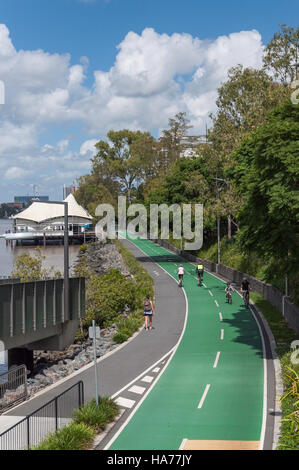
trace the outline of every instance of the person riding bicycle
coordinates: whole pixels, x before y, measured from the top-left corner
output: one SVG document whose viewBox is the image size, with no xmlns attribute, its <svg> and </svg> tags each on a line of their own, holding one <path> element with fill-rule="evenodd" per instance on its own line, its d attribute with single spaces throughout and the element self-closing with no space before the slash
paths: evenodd
<svg viewBox="0 0 299 470">
<path fill-rule="evenodd" d="M 232 298 L 232 293 L 233 289 L 230 283 L 231 282 L 227 282 L 225 289 L 226 297 L 228 302 L 230 302 L 231 296 Z"/>
<path fill-rule="evenodd" d="M 250 283 L 249 282 L 245 276 L 241 284 L 241 292 L 244 300 L 245 302 L 245 295 L 247 295 L 248 297 L 248 302 L 249 304 L 249 292 L 251 289 Z"/>
<path fill-rule="evenodd" d="M 184 269 L 182 265 L 181 263 L 177 271 L 178 276 L 179 280 L 179 285 L 182 285 L 184 273 Z"/>
<path fill-rule="evenodd" d="M 202 281 L 203 277 L 204 270 L 204 266 L 202 264 L 198 264 L 197 268 L 196 269 L 198 280 L 198 285 L 200 285 Z"/>
</svg>

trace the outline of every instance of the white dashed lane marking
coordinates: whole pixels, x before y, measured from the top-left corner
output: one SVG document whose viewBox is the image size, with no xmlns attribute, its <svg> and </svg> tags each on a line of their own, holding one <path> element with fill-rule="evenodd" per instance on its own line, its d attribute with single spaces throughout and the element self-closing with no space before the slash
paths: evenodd
<svg viewBox="0 0 299 470">
<path fill-rule="evenodd" d="M 213 368 L 216 368 L 217 367 L 220 355 L 220 354 L 219 350 L 216 355 L 216 358 L 214 363 Z"/>
<path fill-rule="evenodd" d="M 207 385 L 206 386 L 204 392 L 198 406 L 198 409 L 202 408 L 204 402 L 207 394 L 209 390 L 210 386 L 210 384 L 209 384 Z"/>
</svg>

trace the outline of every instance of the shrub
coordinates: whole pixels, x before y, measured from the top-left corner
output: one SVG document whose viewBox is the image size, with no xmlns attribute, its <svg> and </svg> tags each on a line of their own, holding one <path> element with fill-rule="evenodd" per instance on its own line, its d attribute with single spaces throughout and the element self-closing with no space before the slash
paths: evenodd
<svg viewBox="0 0 299 470">
<path fill-rule="evenodd" d="M 93 428 L 97 432 L 98 432 L 104 429 L 106 425 L 116 417 L 119 409 L 117 404 L 113 400 L 108 397 L 99 397 L 99 402 L 97 406 L 95 399 L 83 406 L 79 409 L 75 410 L 73 417 L 75 423 L 82 423 Z"/>
<path fill-rule="evenodd" d="M 80 247 L 80 251 L 81 253 L 85 253 L 86 252 L 88 247 L 87 246 L 86 244 L 82 244 Z"/>
<path fill-rule="evenodd" d="M 89 427 L 83 423 L 75 423 L 75 422 L 61 429 L 56 432 L 51 434 L 41 443 L 34 450 L 81 450 L 88 449 L 91 445 L 95 436 L 95 430 Z"/>
<path fill-rule="evenodd" d="M 122 313 L 127 308 L 133 310 L 135 306 L 135 283 L 131 280 L 127 280 L 125 276 L 117 269 L 112 269 L 107 275 L 101 276 L 91 275 L 88 285 L 86 308 L 86 315 L 84 319 L 84 325 L 89 326 L 93 318 L 100 327 L 107 327 L 114 323 L 118 315 Z"/>
<path fill-rule="evenodd" d="M 112 337 L 113 341 L 119 344 L 123 343 L 123 342 L 127 341 L 127 339 L 131 336 L 124 333 L 118 332 Z"/>
</svg>

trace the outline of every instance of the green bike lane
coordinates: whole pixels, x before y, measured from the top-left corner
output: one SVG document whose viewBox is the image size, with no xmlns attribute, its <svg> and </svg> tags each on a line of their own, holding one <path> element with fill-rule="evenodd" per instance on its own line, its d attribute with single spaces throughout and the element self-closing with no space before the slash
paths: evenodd
<svg viewBox="0 0 299 470">
<path fill-rule="evenodd" d="M 194 266 L 150 241 L 137 239 L 133 241 L 144 253 L 152 258 L 165 270 L 175 278 L 178 265 L 182 262 L 185 269 L 184 286 L 187 302 L 187 318 L 185 330 L 177 349 L 163 374 L 159 378 L 150 392 L 119 435 L 110 446 L 109 450 L 140 450 L 179 449 L 184 439 L 192 441 L 208 440 L 233 441 L 260 441 L 263 419 L 264 374 L 263 345 L 258 326 L 250 310 L 244 308 L 241 298 L 237 293 L 233 293 L 232 304 L 227 304 L 224 292 L 225 283 L 208 273 L 204 275 L 204 286 L 197 286 Z M 156 330 L 151 330 L 148 334 L 154 334 Z"/>
</svg>

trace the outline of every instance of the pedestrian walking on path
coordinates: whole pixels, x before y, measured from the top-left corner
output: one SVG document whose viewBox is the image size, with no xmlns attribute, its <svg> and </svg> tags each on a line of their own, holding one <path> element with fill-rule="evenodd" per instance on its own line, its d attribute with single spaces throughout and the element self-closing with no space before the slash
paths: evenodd
<svg viewBox="0 0 299 470">
<path fill-rule="evenodd" d="M 154 314 L 154 308 L 153 303 L 150 299 L 150 296 L 148 295 L 147 294 L 146 299 L 144 302 L 144 308 L 145 326 L 145 330 L 152 329 L 152 318 Z"/>
</svg>

